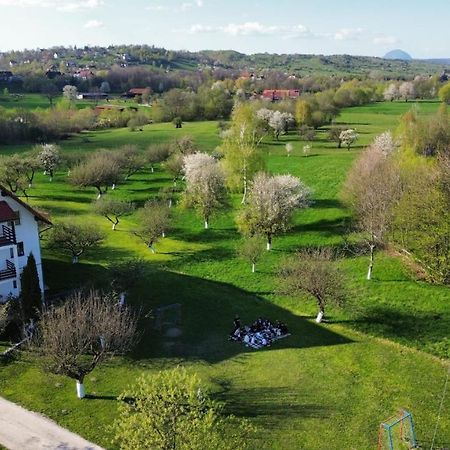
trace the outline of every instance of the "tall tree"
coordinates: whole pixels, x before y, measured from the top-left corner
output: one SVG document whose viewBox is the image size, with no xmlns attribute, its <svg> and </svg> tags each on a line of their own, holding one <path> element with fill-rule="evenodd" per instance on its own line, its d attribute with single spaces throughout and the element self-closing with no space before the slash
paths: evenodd
<svg viewBox="0 0 450 450">
<path fill-rule="evenodd" d="M 21 277 L 21 287 L 20 300 L 24 324 L 31 320 L 36 321 L 39 317 L 42 306 L 42 293 L 40 287 L 38 274 L 37 270 L 36 261 L 32 253 L 30 253 L 27 259 L 27 263 L 22 272 Z"/>
<path fill-rule="evenodd" d="M 185 201 L 188 206 L 193 206 L 201 216 L 204 221 L 204 228 L 208 228 L 210 218 L 214 211 L 224 204 L 224 195 L 225 191 L 223 171 L 215 158 L 205 153 L 196 153 L 184 157 L 184 170 L 186 182 L 186 186 Z"/>
<path fill-rule="evenodd" d="M 258 146 L 265 134 L 251 106 L 247 104 L 240 104 L 233 112 L 231 126 L 225 136 L 222 147 L 224 155 L 222 162 L 229 187 L 234 190 L 243 192 L 242 203 L 245 202 L 248 190 L 248 186 L 255 173 L 264 168 L 264 164 L 261 153 Z"/>
<path fill-rule="evenodd" d="M 374 254 L 376 247 L 385 244 L 387 234 L 391 226 L 394 212 L 394 207 L 400 196 L 401 181 L 398 168 L 379 148 L 372 145 L 365 150 L 350 170 L 344 188 L 344 199 L 352 210 L 355 227 L 360 233 L 369 250 L 370 258 L 367 279 L 371 280 L 374 263 Z"/>
</svg>

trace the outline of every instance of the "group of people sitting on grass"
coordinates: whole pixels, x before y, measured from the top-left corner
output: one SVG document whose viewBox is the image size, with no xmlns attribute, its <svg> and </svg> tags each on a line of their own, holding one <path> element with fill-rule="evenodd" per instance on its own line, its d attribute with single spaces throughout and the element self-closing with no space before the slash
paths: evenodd
<svg viewBox="0 0 450 450">
<path fill-rule="evenodd" d="M 257 349 L 268 346 L 275 340 L 280 339 L 289 335 L 288 329 L 286 325 L 278 320 L 274 323 L 267 319 L 262 318 L 258 318 L 252 325 L 248 326 L 246 325 L 242 326 L 239 316 L 236 316 L 234 320 L 234 329 L 230 334 L 230 340 L 242 342 L 247 346 Z"/>
</svg>

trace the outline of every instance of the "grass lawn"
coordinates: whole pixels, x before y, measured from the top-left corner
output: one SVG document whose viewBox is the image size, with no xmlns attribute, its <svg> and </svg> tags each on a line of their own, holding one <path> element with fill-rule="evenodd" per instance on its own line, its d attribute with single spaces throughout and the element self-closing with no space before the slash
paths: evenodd
<svg viewBox="0 0 450 450">
<path fill-rule="evenodd" d="M 55 220 L 72 214 L 79 220 L 92 219 L 109 234 L 104 247 L 76 265 L 70 264 L 69 258 L 49 252 L 43 242 L 46 282 L 54 292 L 92 281 L 102 284 L 107 278 L 107 265 L 131 256 L 145 259 L 146 275 L 130 295 L 131 302 L 149 309 L 177 302 L 182 304 L 182 337 L 168 338 L 153 330 L 149 322 L 140 344 L 128 358 L 114 360 L 95 370 L 85 381 L 90 398 L 79 402 L 75 397 L 73 381 L 46 373 L 31 354 L 23 353 L 14 361 L 0 368 L 0 394 L 32 409 L 45 413 L 59 423 L 108 448 L 112 448 L 108 427 L 116 416 L 116 396 L 142 372 L 152 372 L 180 364 L 199 374 L 217 398 L 226 401 L 228 412 L 247 417 L 261 429 L 253 449 L 288 450 L 292 449 L 359 450 L 376 448 L 378 424 L 401 408 L 412 410 L 419 441 L 430 446 L 448 363 L 437 358 L 448 358 L 450 317 L 448 288 L 416 281 L 401 260 L 388 254 L 378 254 L 372 282 L 365 281 L 366 257 L 348 258 L 342 263 L 348 277 L 348 305 L 343 311 L 331 308 L 327 312 L 329 323 L 314 324 L 315 304 L 306 299 L 282 296 L 277 293 L 276 271 L 281 260 L 301 246 L 342 244 L 349 217 L 338 196 L 346 173 L 358 153 L 376 134 L 396 127 L 399 116 L 412 106 L 404 103 L 383 103 L 345 110 L 337 120 L 356 128 L 361 137 L 356 148 L 339 150 L 325 139 L 326 129 L 320 132 L 309 157 L 303 157 L 303 144 L 295 135 L 283 136 L 278 143 L 268 139 L 263 148 L 268 167 L 274 173 L 291 173 L 299 177 L 314 190 L 314 203 L 310 209 L 297 213 L 291 232 L 274 239 L 274 250 L 265 256 L 253 274 L 245 263 L 235 257 L 240 238 L 236 230 L 231 209 L 214 216 L 209 230 L 202 230 L 202 222 L 192 211 L 175 208 L 172 231 L 157 246 L 158 253 L 154 255 L 130 233 L 135 223 L 135 217 L 124 219 L 114 233 L 106 220 L 91 216 L 90 203 L 96 197 L 93 190 L 75 190 L 65 183 L 66 174 L 60 171 L 52 184 L 39 173 L 29 201 L 49 211 Z M 191 134 L 202 149 L 213 150 L 219 143 L 216 122 L 186 123 L 180 131 L 169 124 L 153 124 L 133 133 L 125 129 L 85 133 L 60 143 L 65 151 L 91 151 L 134 143 L 144 149 L 148 144 L 170 139 L 177 135 Z M 253 351 L 226 339 L 236 312 L 246 324 L 261 316 L 286 322 L 293 335 L 265 350 Z M 171 182 L 165 171 L 157 170 L 154 174 L 144 171 L 133 176 L 110 195 L 132 199 L 140 204 Z M 450 442 L 450 417 L 443 413 L 436 438 L 441 443 Z M 429 114 L 437 109 L 437 103 L 421 102 L 418 107 L 421 114 Z M 27 150 L 31 146 L 9 146 L 0 148 L 0 154 Z M 287 141 L 294 144 L 294 153 L 288 159 L 284 146 Z M 450 400 L 447 396 L 443 411 L 450 410 Z M 238 207 L 239 199 L 234 196 L 231 203 Z"/>
</svg>

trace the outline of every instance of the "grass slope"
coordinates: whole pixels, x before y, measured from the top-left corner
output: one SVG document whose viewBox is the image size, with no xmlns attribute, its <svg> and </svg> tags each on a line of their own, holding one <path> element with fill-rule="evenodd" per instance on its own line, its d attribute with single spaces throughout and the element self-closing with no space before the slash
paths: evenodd
<svg viewBox="0 0 450 450">
<path fill-rule="evenodd" d="M 107 245 L 77 265 L 70 265 L 69 259 L 48 251 L 43 240 L 47 284 L 56 291 L 90 281 L 105 282 L 107 278 L 106 266 L 127 257 L 138 256 L 145 260 L 146 275 L 130 296 L 132 302 L 150 309 L 176 302 L 182 303 L 182 338 L 168 338 L 152 330 L 150 322 L 140 344 L 129 358 L 114 360 L 95 370 L 87 380 L 87 390 L 93 397 L 81 402 L 75 399 L 73 381 L 45 373 L 32 355 L 24 354 L 17 360 L 0 368 L 0 394 L 48 415 L 63 425 L 111 449 L 109 426 L 116 414 L 116 397 L 139 373 L 155 371 L 181 364 L 199 373 L 217 397 L 226 401 L 228 412 L 251 419 L 261 429 L 253 448 L 282 450 L 297 449 L 368 449 L 375 448 L 379 423 L 402 406 L 413 411 L 420 442 L 430 443 L 447 368 L 447 364 L 417 349 L 440 356 L 447 355 L 450 318 L 448 288 L 416 282 L 399 259 L 383 254 L 378 254 L 372 283 L 365 282 L 366 257 L 348 258 L 342 263 L 348 275 L 349 306 L 343 312 L 332 308 L 328 312 L 331 323 L 316 325 L 313 320 L 315 305 L 308 300 L 277 295 L 276 274 L 279 261 L 298 247 L 316 245 L 341 245 L 348 217 L 338 195 L 346 173 L 358 153 L 377 133 L 396 127 L 399 115 L 409 109 L 411 104 L 393 103 L 346 109 L 337 121 L 354 126 L 360 135 L 358 146 L 350 151 L 338 150 L 324 139 L 326 130 L 320 132 L 309 157 L 302 155 L 303 144 L 293 135 L 283 136 L 280 142 L 266 141 L 264 150 L 269 170 L 278 173 L 289 172 L 300 177 L 315 190 L 313 207 L 297 214 L 291 232 L 274 240 L 274 250 L 263 258 L 255 274 L 235 256 L 240 240 L 235 228 L 232 211 L 224 211 L 213 219 L 209 230 L 202 230 L 202 222 L 192 211 L 175 208 L 173 230 L 157 245 L 158 253 L 153 255 L 129 233 L 136 223 L 133 216 L 122 221 L 117 232 L 110 231 L 107 220 L 91 216 L 90 203 L 96 197 L 93 191 L 74 190 L 65 182 L 66 174 L 59 172 L 52 184 L 39 174 L 30 202 L 49 210 L 56 219 L 73 214 L 78 220 L 93 220 L 108 233 Z M 167 124 L 152 124 L 140 132 L 114 130 L 82 134 L 62 143 L 65 151 L 93 151 L 98 148 L 113 148 L 132 142 L 144 148 L 151 143 L 171 139 L 178 134 L 192 134 L 203 150 L 213 150 L 219 142 L 215 122 L 185 124 L 181 131 Z M 286 321 L 293 335 L 263 351 L 251 351 L 226 339 L 235 312 L 247 323 L 260 316 Z M 166 173 L 158 169 L 154 174 L 142 171 L 109 195 L 128 198 L 141 203 L 171 181 Z M 443 414 L 437 435 L 440 442 L 450 442 L 450 418 Z M 427 114 L 437 109 L 436 103 L 420 103 L 420 113 Z M 288 141 L 294 144 L 294 154 L 288 158 L 283 145 Z M 30 147 L 3 147 L 2 152 L 22 151 Z M 444 402 L 444 412 L 450 408 L 449 398 Z M 235 196 L 232 203 L 238 206 L 240 200 Z"/>
</svg>

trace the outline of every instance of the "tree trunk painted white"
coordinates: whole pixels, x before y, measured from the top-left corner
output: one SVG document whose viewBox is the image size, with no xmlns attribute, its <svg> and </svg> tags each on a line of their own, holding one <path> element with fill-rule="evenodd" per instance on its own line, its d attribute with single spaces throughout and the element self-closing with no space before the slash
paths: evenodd
<svg viewBox="0 0 450 450">
<path fill-rule="evenodd" d="M 72 263 L 74 264 L 78 263 L 79 259 L 78 256 L 73 256 L 72 259 Z"/>
<path fill-rule="evenodd" d="M 207 220 L 205 220 L 204 223 L 204 228 L 207 229 L 208 229 L 208 227 L 209 225 Z"/>
<path fill-rule="evenodd" d="M 121 292 L 119 295 L 119 306 L 121 306 L 121 307 L 125 305 L 126 298 L 126 294 L 125 292 Z"/>
<path fill-rule="evenodd" d="M 116 186 L 115 182 L 114 184 L 113 182 L 111 189 L 114 190 Z"/>
<path fill-rule="evenodd" d="M 169 208 L 173 207 L 172 206 L 172 202 L 173 203 L 171 198 L 170 200 L 169 198 Z"/>
<path fill-rule="evenodd" d="M 162 231 L 162 237 L 165 238 L 165 231 Z"/>
<path fill-rule="evenodd" d="M 77 380 L 76 382 L 76 386 L 77 396 L 79 399 L 83 399 L 85 396 L 85 391 L 84 384 L 81 382 Z"/>
<path fill-rule="evenodd" d="M 29 183 L 28 186 L 30 188 L 32 188 L 32 183 Z"/>
<path fill-rule="evenodd" d="M 102 197 L 102 193 L 98 193 L 97 197 L 95 198 L 98 200 Z"/>
<path fill-rule="evenodd" d="M 316 320 L 315 318 L 316 323 L 321 323 L 324 315 L 324 312 L 320 310 L 317 315 Z"/>
<path fill-rule="evenodd" d="M 252 263 L 252 273 L 255 273 L 256 266 L 255 263 Z"/>
<path fill-rule="evenodd" d="M 53 177 L 50 177 L 50 182 L 52 182 L 53 181 Z"/>
<path fill-rule="evenodd" d="M 271 243 L 269 242 L 267 242 L 266 246 L 266 250 L 269 251 L 271 250 Z"/>
<path fill-rule="evenodd" d="M 117 224 L 115 221 L 112 225 L 112 230 L 116 230 L 116 226 Z"/>
<path fill-rule="evenodd" d="M 151 166 L 151 173 L 154 173 L 154 168 L 155 167 Z"/>
<path fill-rule="evenodd" d="M 374 245 L 370 245 L 370 259 L 367 276 L 367 280 L 371 280 L 373 268 L 374 262 L 374 250 L 375 246 Z"/>
<path fill-rule="evenodd" d="M 247 187 L 248 189 L 247 182 L 247 172 L 246 165 L 244 162 L 243 175 L 243 197 L 241 203 L 242 204 L 244 204 L 246 200 L 247 192 Z"/>
</svg>

